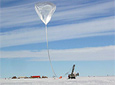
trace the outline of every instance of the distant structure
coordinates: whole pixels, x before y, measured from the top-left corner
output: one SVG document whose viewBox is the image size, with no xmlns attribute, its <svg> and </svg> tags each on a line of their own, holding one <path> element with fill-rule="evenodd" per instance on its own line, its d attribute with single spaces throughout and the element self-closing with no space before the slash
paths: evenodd
<svg viewBox="0 0 115 85">
<path fill-rule="evenodd" d="M 17 79 L 17 77 L 15 76 L 13 76 L 12 79 Z"/>
<path fill-rule="evenodd" d="M 32 76 L 29 78 L 42 78 L 39 76 Z"/>
<path fill-rule="evenodd" d="M 32 76 L 28 77 L 24 76 L 20 77 L 13 76 L 12 79 L 27 79 L 31 78 L 29 79 L 34 78 L 49 78 L 46 76 L 41 76 L 43 77 L 39 76 Z"/>
<path fill-rule="evenodd" d="M 49 78 L 46 76 L 42 76 L 42 78 Z"/>
<path fill-rule="evenodd" d="M 18 77 L 18 79 L 26 79 L 30 77 L 23 76 L 25 77 L 22 76 L 23 77 Z"/>
</svg>

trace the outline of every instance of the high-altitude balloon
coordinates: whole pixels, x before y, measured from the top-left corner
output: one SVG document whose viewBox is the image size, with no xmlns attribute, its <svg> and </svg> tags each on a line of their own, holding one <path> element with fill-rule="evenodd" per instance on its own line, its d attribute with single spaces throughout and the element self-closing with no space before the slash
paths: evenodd
<svg viewBox="0 0 115 85">
<path fill-rule="evenodd" d="M 45 25 L 46 30 L 46 34 L 47 48 L 48 56 L 50 63 L 51 67 L 55 77 L 57 76 L 54 70 L 52 65 L 49 51 L 48 44 L 48 40 L 47 27 L 48 22 L 50 21 L 52 16 L 56 9 L 56 7 L 53 3 L 47 2 L 40 2 L 36 4 L 35 5 L 35 9 L 40 18 L 43 22 Z"/>
<path fill-rule="evenodd" d="M 56 9 L 56 7 L 53 3 L 47 2 L 40 2 L 35 4 L 35 9 L 40 18 L 43 22 L 46 26 L 47 25 L 49 21 L 50 21 L 52 16 Z"/>
</svg>

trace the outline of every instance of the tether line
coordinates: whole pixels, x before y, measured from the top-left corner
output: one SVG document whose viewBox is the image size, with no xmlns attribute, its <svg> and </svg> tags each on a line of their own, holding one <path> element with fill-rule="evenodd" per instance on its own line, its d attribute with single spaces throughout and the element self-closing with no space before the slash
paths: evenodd
<svg viewBox="0 0 115 85">
<path fill-rule="evenodd" d="M 45 25 L 46 31 L 46 36 L 47 48 L 48 56 L 52 70 L 53 74 L 54 72 L 54 77 L 58 77 L 57 76 L 53 68 L 50 56 L 48 45 L 48 36 L 47 29 L 47 25 Z"/>
</svg>

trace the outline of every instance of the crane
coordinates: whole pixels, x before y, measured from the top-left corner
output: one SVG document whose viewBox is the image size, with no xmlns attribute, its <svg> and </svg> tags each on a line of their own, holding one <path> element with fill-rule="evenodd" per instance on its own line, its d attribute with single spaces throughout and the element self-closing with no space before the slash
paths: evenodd
<svg viewBox="0 0 115 85">
<path fill-rule="evenodd" d="M 68 79 L 75 79 L 77 75 L 78 77 L 79 75 L 79 73 L 75 74 L 77 73 L 73 73 L 75 68 L 75 64 L 74 63 L 71 74 L 68 75 Z"/>
</svg>

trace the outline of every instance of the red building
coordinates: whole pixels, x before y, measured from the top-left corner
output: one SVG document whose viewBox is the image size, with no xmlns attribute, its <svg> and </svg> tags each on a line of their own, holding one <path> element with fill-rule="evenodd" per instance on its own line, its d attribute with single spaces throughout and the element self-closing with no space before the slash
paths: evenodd
<svg viewBox="0 0 115 85">
<path fill-rule="evenodd" d="M 42 78 L 39 76 L 31 76 L 31 78 Z"/>
</svg>

